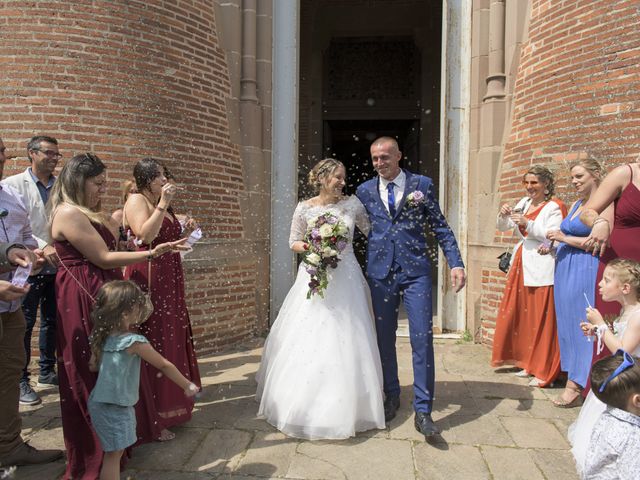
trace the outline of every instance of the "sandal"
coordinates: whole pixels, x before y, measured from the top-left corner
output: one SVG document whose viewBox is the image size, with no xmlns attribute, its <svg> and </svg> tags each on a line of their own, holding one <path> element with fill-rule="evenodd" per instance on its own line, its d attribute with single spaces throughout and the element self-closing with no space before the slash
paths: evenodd
<svg viewBox="0 0 640 480">
<path fill-rule="evenodd" d="M 174 433 L 167 429 L 163 429 L 159 436 L 156 440 L 160 442 L 164 442 L 172 440 L 176 437 L 175 433 Z"/>
<path fill-rule="evenodd" d="M 567 389 L 572 391 L 577 394 L 571 401 L 566 401 L 560 396 L 557 398 L 552 400 L 553 405 L 559 408 L 573 408 L 581 406 L 583 404 L 582 389 L 568 388 Z"/>
</svg>

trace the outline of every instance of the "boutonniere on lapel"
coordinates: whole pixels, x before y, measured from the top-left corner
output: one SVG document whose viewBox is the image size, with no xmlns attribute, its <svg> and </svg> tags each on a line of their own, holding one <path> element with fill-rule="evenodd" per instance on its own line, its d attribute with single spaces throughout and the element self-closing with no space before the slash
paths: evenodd
<svg viewBox="0 0 640 480">
<path fill-rule="evenodd" d="M 424 197 L 425 199 L 424 193 L 418 190 L 417 190 L 407 195 L 406 200 L 406 205 L 410 207 L 411 208 L 415 208 L 423 204 L 424 202 Z"/>
</svg>

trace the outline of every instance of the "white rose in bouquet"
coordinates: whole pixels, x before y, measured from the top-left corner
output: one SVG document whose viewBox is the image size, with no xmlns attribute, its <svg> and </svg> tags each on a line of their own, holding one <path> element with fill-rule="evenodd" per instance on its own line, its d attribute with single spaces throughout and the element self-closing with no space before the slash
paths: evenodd
<svg viewBox="0 0 640 480">
<path fill-rule="evenodd" d="M 338 251 L 333 249 L 330 247 L 325 247 L 322 252 L 325 257 L 337 256 L 338 255 Z"/>
<path fill-rule="evenodd" d="M 306 256 L 306 259 L 307 263 L 314 265 L 319 265 L 321 258 L 318 254 L 314 253 L 311 253 Z"/>
<path fill-rule="evenodd" d="M 337 226 L 336 230 L 336 234 L 342 236 L 346 236 L 349 232 L 349 230 L 347 226 L 342 222 L 340 222 Z"/>
<path fill-rule="evenodd" d="M 329 224 L 325 223 L 320 227 L 319 232 L 322 238 L 327 238 L 333 236 L 333 226 Z"/>
</svg>

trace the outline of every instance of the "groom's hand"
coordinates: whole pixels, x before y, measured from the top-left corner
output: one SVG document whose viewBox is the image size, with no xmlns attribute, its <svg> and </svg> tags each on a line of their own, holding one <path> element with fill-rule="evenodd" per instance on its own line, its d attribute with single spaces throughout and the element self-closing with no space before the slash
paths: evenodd
<svg viewBox="0 0 640 480">
<path fill-rule="evenodd" d="M 455 293 L 457 293 L 465 286 L 466 282 L 466 274 L 464 268 L 459 267 L 451 269 L 451 282 L 453 286 Z"/>
</svg>

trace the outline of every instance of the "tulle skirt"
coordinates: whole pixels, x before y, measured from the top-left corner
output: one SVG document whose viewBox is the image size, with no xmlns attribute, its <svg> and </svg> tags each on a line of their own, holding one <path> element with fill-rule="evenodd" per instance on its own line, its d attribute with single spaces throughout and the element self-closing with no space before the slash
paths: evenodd
<svg viewBox="0 0 640 480">
<path fill-rule="evenodd" d="M 307 300 L 309 276 L 301 265 L 295 283 L 288 294 L 266 341 L 261 365 L 257 375 L 257 399 L 260 403 L 258 415 L 284 433 L 292 437 L 308 439 L 341 439 L 354 436 L 356 432 L 385 427 L 383 407 L 382 374 L 374 327 L 369 289 L 354 256 L 350 252 L 329 275 L 329 285 L 324 294 L 324 299 L 316 295 Z"/>
</svg>

